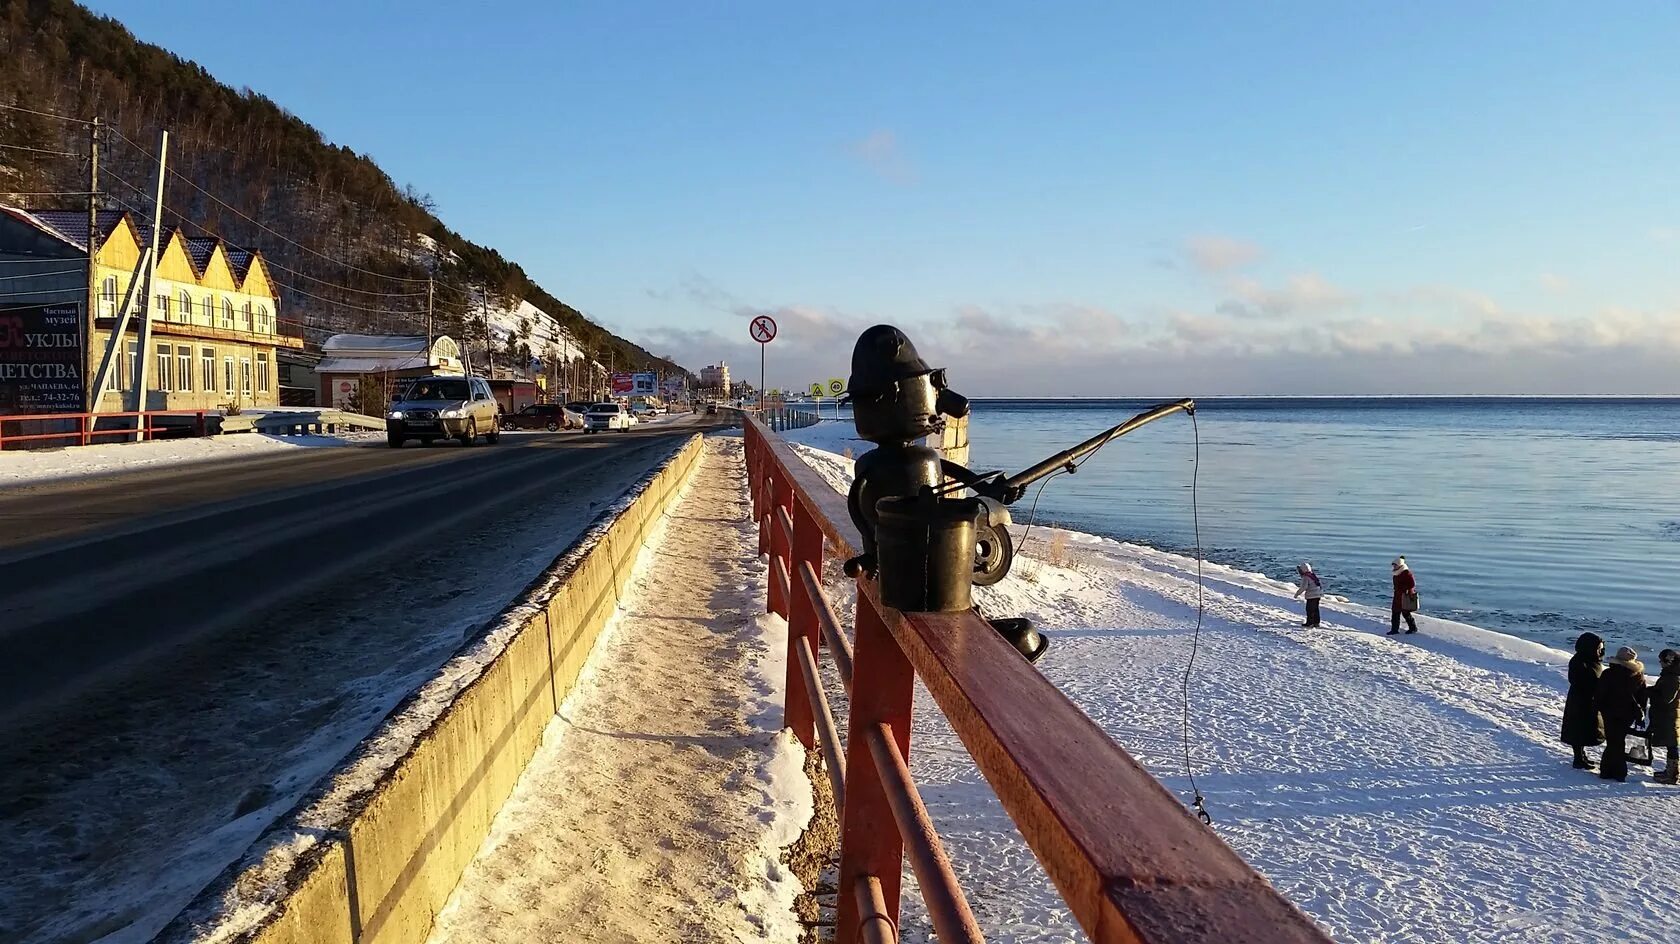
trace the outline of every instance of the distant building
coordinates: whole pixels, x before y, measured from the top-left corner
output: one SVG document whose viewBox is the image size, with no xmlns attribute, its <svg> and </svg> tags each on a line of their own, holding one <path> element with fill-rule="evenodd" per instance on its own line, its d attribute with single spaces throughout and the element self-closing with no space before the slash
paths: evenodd
<svg viewBox="0 0 1680 944">
<path fill-rule="evenodd" d="M 0 413 L 154 410 L 218 410 L 229 404 L 260 407 L 278 404 L 277 349 L 302 349 L 302 337 L 279 330 L 279 294 L 260 253 L 246 252 L 209 237 L 192 237 L 173 227 L 161 234 L 152 298 L 135 298 L 128 326 L 120 338 L 113 338 L 129 288 L 146 277 L 139 263 L 152 238 L 151 227 L 123 211 L 100 211 L 92 238 L 96 268 L 93 298 L 89 298 L 86 262 L 90 237 L 85 210 L 26 210 L 0 206 L 0 307 L 27 332 L 30 325 L 64 327 L 58 352 L 0 350 Z M 108 351 L 116 345 L 102 396 L 92 396 Z M 139 351 L 141 319 L 150 320 L 150 351 Z M 147 357 L 146 390 L 136 391 L 142 357 Z"/>
<path fill-rule="evenodd" d="M 347 409 L 362 377 L 375 376 L 387 384 L 398 379 L 433 374 L 460 374 L 464 372 L 458 343 L 446 336 L 438 336 L 429 345 L 426 336 L 384 336 L 349 334 L 338 334 L 327 339 L 322 346 L 321 361 L 313 367 L 320 384 L 319 406 Z"/>
<path fill-rule="evenodd" d="M 702 368 L 699 374 L 699 387 L 703 390 L 708 391 L 720 396 L 727 396 L 731 386 L 729 366 L 724 362 L 720 361 L 717 365 L 709 365 Z"/>
</svg>

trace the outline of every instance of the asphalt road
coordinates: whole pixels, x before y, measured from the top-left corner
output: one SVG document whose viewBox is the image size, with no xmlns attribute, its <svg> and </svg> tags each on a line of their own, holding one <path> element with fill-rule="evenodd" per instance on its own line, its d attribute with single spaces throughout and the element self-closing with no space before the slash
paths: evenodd
<svg viewBox="0 0 1680 944">
<path fill-rule="evenodd" d="M 507 603 L 602 509 L 697 429 L 697 418 L 679 417 L 623 433 L 504 434 L 499 445 L 328 448 L 8 490 L 0 498 L 0 863 L 0 941 L 142 940 L 360 739 L 397 700 L 444 661 L 462 639 Z"/>
</svg>

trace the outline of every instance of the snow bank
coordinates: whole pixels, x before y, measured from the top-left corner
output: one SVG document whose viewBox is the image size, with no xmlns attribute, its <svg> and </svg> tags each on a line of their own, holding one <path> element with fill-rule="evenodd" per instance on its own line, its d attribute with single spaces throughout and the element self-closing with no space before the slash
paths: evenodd
<svg viewBox="0 0 1680 944">
<path fill-rule="evenodd" d="M 1049 527 L 1016 528 L 1021 557 L 1005 582 L 977 591 L 977 603 L 991 615 L 1030 615 L 1053 639 L 1040 670 L 1171 789 L 1188 798 L 1181 692 L 1193 644 L 1198 654 L 1190 679 L 1191 767 L 1222 837 L 1339 940 L 1367 942 L 1668 942 L 1680 913 L 1665 866 L 1680 857 L 1680 791 L 1652 783 L 1638 767 L 1626 785 L 1570 770 L 1568 748 L 1558 744 L 1566 653 L 1478 627 L 1421 616 L 1419 634 L 1387 637 L 1388 612 L 1326 599 L 1322 629 L 1304 630 L 1291 585 L 1219 564 L 1204 565 L 1205 617 L 1198 637 L 1196 561 L 1134 544 Z M 923 692 L 917 706 L 912 766 L 982 924 L 993 942 L 1077 941 L 1084 938 L 967 755 Z M 803 444 L 797 447 L 837 489 L 849 482 L 849 461 Z M 905 941 L 929 939 L 918 898 L 906 895 Z M 845 424 L 822 424 L 787 438 L 845 445 Z"/>
<path fill-rule="evenodd" d="M 284 452 L 303 448 L 370 444 L 383 439 L 377 434 L 279 436 L 245 433 L 241 434 L 135 443 L 105 443 L 49 449 L 0 451 L 0 484 L 19 485 Z"/>
</svg>

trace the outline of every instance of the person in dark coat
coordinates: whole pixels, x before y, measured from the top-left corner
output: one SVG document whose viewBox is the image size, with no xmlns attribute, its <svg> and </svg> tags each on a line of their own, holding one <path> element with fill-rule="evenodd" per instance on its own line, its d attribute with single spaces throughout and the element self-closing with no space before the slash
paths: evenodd
<svg viewBox="0 0 1680 944">
<path fill-rule="evenodd" d="M 1575 642 L 1575 653 L 1568 665 L 1569 686 L 1564 709 L 1561 736 L 1562 742 L 1573 747 L 1575 769 L 1592 770 L 1594 765 L 1585 752 L 1585 747 L 1603 744 L 1605 739 L 1604 724 L 1595 701 L 1596 690 L 1603 670 L 1604 641 L 1594 633 L 1587 632 L 1580 635 Z"/>
<path fill-rule="evenodd" d="M 1626 646 L 1620 648 L 1599 679 L 1594 698 L 1604 723 L 1606 742 L 1600 765 L 1600 778 L 1626 782 L 1627 766 L 1625 747 L 1627 734 L 1641 721 L 1648 693 L 1643 664 L 1638 660 L 1636 651 Z"/>
<path fill-rule="evenodd" d="M 1394 635 L 1400 633 L 1399 626 L 1403 616 L 1408 627 L 1407 634 L 1416 633 L 1418 628 L 1413 614 L 1417 608 L 1416 581 L 1403 555 L 1392 562 L 1393 593 L 1391 605 L 1391 628 L 1387 635 Z"/>
<path fill-rule="evenodd" d="M 1680 760 L 1680 652 L 1666 648 L 1658 657 L 1662 667 L 1658 682 L 1650 689 L 1649 706 L 1652 753 L 1659 747 L 1666 748 L 1667 767 L 1653 778 L 1658 782 L 1673 785 L 1680 781 L 1677 777 L 1677 764 Z"/>
</svg>

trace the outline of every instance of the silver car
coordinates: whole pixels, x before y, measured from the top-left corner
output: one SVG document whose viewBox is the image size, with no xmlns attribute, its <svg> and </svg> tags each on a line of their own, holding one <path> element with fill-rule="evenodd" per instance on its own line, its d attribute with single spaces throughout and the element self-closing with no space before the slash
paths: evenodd
<svg viewBox="0 0 1680 944">
<path fill-rule="evenodd" d="M 499 440 L 500 406 L 485 380 L 478 377 L 450 376 L 430 376 L 412 379 L 399 389 L 386 415 L 388 445 L 399 449 L 407 439 L 419 439 L 424 446 L 440 438 L 455 438 L 464 445 L 472 446 L 480 435 L 493 444 Z"/>
</svg>

